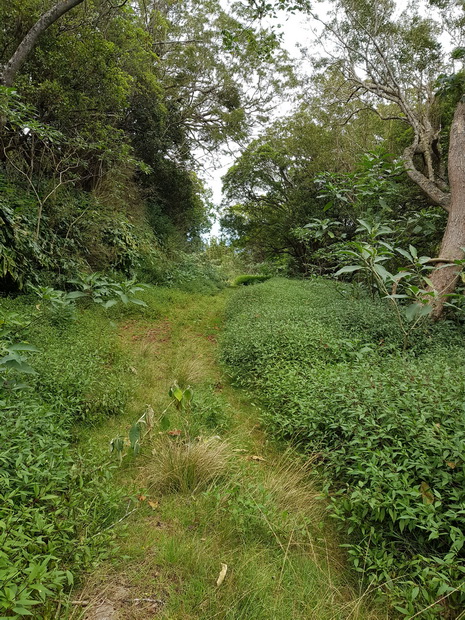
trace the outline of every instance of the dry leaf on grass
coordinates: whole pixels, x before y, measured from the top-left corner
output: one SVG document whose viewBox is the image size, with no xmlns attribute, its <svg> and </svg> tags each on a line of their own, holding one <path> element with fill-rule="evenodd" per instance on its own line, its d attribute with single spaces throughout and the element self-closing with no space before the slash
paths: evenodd
<svg viewBox="0 0 465 620">
<path fill-rule="evenodd" d="M 247 460 L 251 461 L 260 462 L 265 462 L 266 460 L 266 459 L 260 456 L 255 455 L 251 455 L 247 457 Z"/>
<path fill-rule="evenodd" d="M 221 565 L 222 567 L 216 583 L 216 586 L 219 587 L 223 582 L 225 578 L 228 568 L 227 564 L 222 563 Z"/>
<path fill-rule="evenodd" d="M 434 497 L 433 493 L 432 493 L 429 485 L 427 482 L 423 481 L 420 486 L 420 490 L 422 495 L 423 501 L 423 503 L 428 504 L 432 504 L 434 501 Z"/>
</svg>

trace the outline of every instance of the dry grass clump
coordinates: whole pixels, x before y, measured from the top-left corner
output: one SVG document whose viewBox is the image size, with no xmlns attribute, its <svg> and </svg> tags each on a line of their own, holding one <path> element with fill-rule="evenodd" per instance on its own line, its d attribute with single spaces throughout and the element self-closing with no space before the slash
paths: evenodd
<svg viewBox="0 0 465 620">
<path fill-rule="evenodd" d="M 153 458 L 149 466 L 150 470 L 147 477 L 149 487 L 163 493 L 192 493 L 204 490 L 224 476 L 227 471 L 231 461 L 231 453 L 229 445 L 220 439 L 213 437 L 212 438 L 183 441 L 178 439 L 172 440 L 165 438 L 158 440 L 153 449 Z"/>
<path fill-rule="evenodd" d="M 275 498 L 276 503 L 283 509 L 291 513 L 299 513 L 316 522 L 320 522 L 324 511 L 324 504 L 320 498 L 321 494 L 316 491 L 310 479 L 313 460 L 302 461 L 300 457 L 290 450 L 273 460 L 273 467 L 264 469 L 264 485 Z"/>
</svg>

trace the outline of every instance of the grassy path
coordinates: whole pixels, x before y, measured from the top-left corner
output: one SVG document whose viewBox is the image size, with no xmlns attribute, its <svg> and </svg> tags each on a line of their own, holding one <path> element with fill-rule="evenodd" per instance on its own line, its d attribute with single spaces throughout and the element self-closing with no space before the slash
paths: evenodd
<svg viewBox="0 0 465 620">
<path fill-rule="evenodd" d="M 100 620 L 159 618 L 177 620 L 222 618 L 260 620 L 382 618 L 365 608 L 365 598 L 351 586 L 333 533 L 323 521 L 323 508 L 309 480 L 308 465 L 293 455 L 281 453 L 267 438 L 257 424 L 257 407 L 244 394 L 230 386 L 217 362 L 217 338 L 221 329 L 226 298 L 232 291 L 213 297 L 179 294 L 159 321 L 132 319 L 121 323 L 121 337 L 125 347 L 132 351 L 135 387 L 127 415 L 91 432 L 89 439 L 104 448 L 115 435 L 127 436 L 128 430 L 149 403 L 155 412 L 156 424 L 143 441 L 141 455 L 125 457 L 118 475 L 129 496 L 138 497 L 136 510 L 115 531 L 121 535 L 118 556 L 104 563 L 88 580 L 70 617 Z M 161 419 L 160 415 L 170 403 L 168 391 L 175 381 L 182 388 L 193 387 L 193 406 L 178 412 L 172 405 Z M 222 569 L 227 571 L 221 584 L 216 584 Z"/>
</svg>

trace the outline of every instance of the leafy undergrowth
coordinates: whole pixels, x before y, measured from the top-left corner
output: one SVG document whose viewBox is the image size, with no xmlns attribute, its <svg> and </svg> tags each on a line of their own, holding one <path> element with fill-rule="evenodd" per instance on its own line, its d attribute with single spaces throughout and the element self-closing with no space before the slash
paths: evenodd
<svg viewBox="0 0 465 620">
<path fill-rule="evenodd" d="M 465 419 L 464 410 L 465 394 L 463 333 L 448 321 L 416 333 L 409 350 L 402 353 L 401 338 L 388 306 L 344 285 L 319 279 L 303 282 L 276 279 L 238 293 L 229 303 L 227 328 L 222 343 L 222 355 L 237 383 L 248 388 L 264 405 L 261 418 L 275 436 L 291 441 L 305 453 L 315 455 L 326 478 L 331 513 L 350 538 L 347 548 L 353 564 L 368 588 L 374 588 L 392 604 L 389 617 L 397 613 L 410 617 L 458 617 L 465 601 L 465 533 Z"/>
<path fill-rule="evenodd" d="M 47 308 L 33 296 L 1 299 L 0 308 L 0 350 L 4 352 L 0 362 L 0 407 L 2 414 L 0 439 L 0 616 L 11 618 L 32 615 L 43 618 L 55 617 L 55 610 L 65 591 L 69 591 L 79 574 L 113 550 L 112 525 L 122 517 L 132 502 L 123 489 L 112 483 L 114 469 L 118 466 L 91 445 L 79 446 L 77 441 L 89 428 L 125 411 L 135 380 L 129 357 L 122 346 L 115 320 L 128 320 L 143 313 L 146 319 L 158 318 L 180 294 L 174 291 L 160 290 L 155 295 L 149 291 L 144 294 L 152 300 L 149 308 L 115 306 L 106 312 L 101 306 L 84 304 L 70 314 L 68 306 Z"/>
<path fill-rule="evenodd" d="M 112 440 L 115 447 L 114 463 L 123 458 L 117 479 L 128 495 L 137 497 L 138 505 L 114 531 L 124 533 L 118 553 L 90 576 L 85 587 L 73 596 L 70 617 L 90 620 L 102 617 L 120 619 L 160 617 L 175 620 L 224 618 L 231 619 L 307 619 L 380 618 L 366 604 L 368 595 L 353 585 L 347 577 L 345 557 L 325 519 L 324 506 L 311 481 L 312 461 L 293 452 L 281 453 L 258 428 L 258 407 L 225 382 L 215 359 L 225 300 L 232 290 L 213 297 L 180 294 L 158 321 L 122 315 L 119 326 L 124 349 L 130 354 L 135 386 L 123 416 L 109 418 L 103 426 L 89 430 L 81 440 L 81 446 L 91 445 L 103 454 Z M 152 307 L 148 292 L 145 301 Z"/>
</svg>

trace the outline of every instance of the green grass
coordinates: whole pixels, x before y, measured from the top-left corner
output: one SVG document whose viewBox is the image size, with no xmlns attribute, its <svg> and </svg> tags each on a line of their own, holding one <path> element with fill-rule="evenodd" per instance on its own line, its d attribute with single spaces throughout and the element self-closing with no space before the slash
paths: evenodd
<svg viewBox="0 0 465 620">
<path fill-rule="evenodd" d="M 421 612 L 424 618 L 441 615 L 445 605 L 453 615 L 464 604 L 463 544 L 465 540 L 464 444 L 465 440 L 465 381 L 460 371 L 465 363 L 462 330 L 447 322 L 418 331 L 408 352 L 402 352 L 402 339 L 388 306 L 346 286 L 320 279 L 302 282 L 275 279 L 252 289 L 241 291 L 231 300 L 227 312 L 229 319 L 222 342 L 222 355 L 237 383 L 244 385 L 264 405 L 261 418 L 273 436 L 291 441 L 307 454 L 316 454 L 327 483 L 332 515 L 349 538 L 348 551 L 354 567 L 364 581 L 388 594 L 393 610 L 408 616 Z"/>
</svg>

